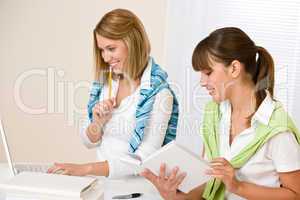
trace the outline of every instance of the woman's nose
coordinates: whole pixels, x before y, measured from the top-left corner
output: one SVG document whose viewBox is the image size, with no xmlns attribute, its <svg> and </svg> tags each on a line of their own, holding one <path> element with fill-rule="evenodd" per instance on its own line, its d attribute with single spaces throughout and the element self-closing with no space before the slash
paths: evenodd
<svg viewBox="0 0 300 200">
<path fill-rule="evenodd" d="M 202 87 L 206 87 L 207 83 L 207 78 L 208 78 L 206 74 L 202 74 L 201 73 L 200 84 Z"/>
<path fill-rule="evenodd" d="M 111 57 L 111 55 L 107 52 L 104 51 L 103 50 L 102 55 L 104 62 L 108 63 L 110 61 Z"/>
</svg>

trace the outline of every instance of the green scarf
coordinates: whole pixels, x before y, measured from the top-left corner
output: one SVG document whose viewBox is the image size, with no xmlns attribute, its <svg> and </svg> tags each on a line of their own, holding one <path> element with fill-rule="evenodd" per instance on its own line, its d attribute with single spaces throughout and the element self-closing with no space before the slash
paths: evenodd
<svg viewBox="0 0 300 200">
<path fill-rule="evenodd" d="M 256 134 L 254 139 L 246 146 L 242 149 L 240 153 L 230 160 L 231 165 L 236 169 L 240 168 L 272 137 L 282 132 L 288 131 L 293 132 L 299 144 L 300 144 L 300 134 L 298 130 L 289 116 L 284 110 L 282 106 L 279 102 L 276 102 L 275 108 L 271 116 L 268 126 L 260 123 L 255 130 Z M 211 102 L 206 105 L 205 110 L 202 130 L 204 146 L 205 146 L 205 152 L 208 159 L 211 160 L 220 156 L 219 151 L 219 126 L 221 115 L 218 104 L 214 102 Z M 203 198 L 210 200 L 223 200 L 225 193 L 225 186 L 220 180 L 216 179 L 212 179 L 207 183 L 203 194 Z"/>
</svg>

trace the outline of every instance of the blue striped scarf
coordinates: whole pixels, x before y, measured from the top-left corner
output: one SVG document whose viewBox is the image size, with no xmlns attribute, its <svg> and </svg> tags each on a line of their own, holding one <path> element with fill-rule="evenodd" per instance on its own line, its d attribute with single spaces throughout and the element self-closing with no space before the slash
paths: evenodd
<svg viewBox="0 0 300 200">
<path fill-rule="evenodd" d="M 173 91 L 170 87 L 167 81 L 168 76 L 166 72 L 157 65 L 151 57 L 152 61 L 151 71 L 150 88 L 145 89 L 141 88 L 140 91 L 140 97 L 139 101 L 137 105 L 136 116 L 136 126 L 133 132 L 133 134 L 129 142 L 129 152 L 133 153 L 137 150 L 143 139 L 144 135 L 144 130 L 147 122 L 150 116 L 153 106 L 156 94 L 157 94 L 163 89 L 169 89 L 173 97 L 173 106 L 171 115 L 166 132 L 165 139 L 164 137 L 163 146 L 176 138 L 176 131 L 178 120 L 179 111 L 179 107 L 177 99 Z M 92 110 L 95 105 L 99 102 L 99 98 L 102 91 L 103 86 L 104 85 L 96 81 L 93 82 L 87 109 L 90 122 L 92 121 Z"/>
</svg>

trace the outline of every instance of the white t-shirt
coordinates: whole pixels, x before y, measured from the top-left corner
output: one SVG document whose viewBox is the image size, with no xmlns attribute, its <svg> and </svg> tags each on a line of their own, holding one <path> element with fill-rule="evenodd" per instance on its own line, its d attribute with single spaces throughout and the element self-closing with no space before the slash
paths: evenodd
<svg viewBox="0 0 300 200">
<path fill-rule="evenodd" d="M 150 87 L 151 63 L 149 63 L 141 79 L 141 85 L 129 96 L 123 99 L 118 108 L 113 111 L 112 116 L 103 129 L 103 135 L 102 140 L 97 143 L 91 143 L 86 134 L 86 129 L 89 124 L 88 119 L 83 127 L 80 134 L 84 144 L 89 148 L 96 147 L 99 161 L 108 161 L 109 167 L 109 178 L 117 178 L 128 175 L 132 175 L 136 173 L 136 168 L 121 161 L 120 158 L 128 156 L 129 148 L 129 140 L 131 139 L 136 123 L 135 113 L 140 97 L 140 89 Z M 143 141 L 135 153 L 144 159 L 161 147 L 164 140 L 167 127 L 172 112 L 173 104 L 173 97 L 171 93 L 168 89 L 163 89 L 156 95 L 152 111 L 147 123 L 148 125 L 145 129 Z M 101 91 L 100 101 L 108 98 L 108 87 L 106 84 Z M 116 95 L 118 88 L 118 81 L 113 81 L 112 88 L 113 97 Z"/>
<path fill-rule="evenodd" d="M 284 132 L 275 136 L 265 143 L 260 150 L 245 163 L 245 165 L 236 171 L 236 176 L 238 180 L 252 183 L 269 187 L 280 187 L 280 182 L 278 172 L 288 172 L 300 170 L 300 147 L 296 140 L 295 136 L 290 132 Z M 255 136 L 255 129 L 258 123 L 268 124 L 272 113 L 275 107 L 275 103 L 268 94 L 254 115 L 251 121 L 251 127 L 243 131 L 233 139 L 231 146 L 229 143 L 231 111 L 231 106 L 229 102 L 225 101 L 220 104 L 220 110 L 222 114 L 219 131 L 220 135 L 220 155 L 228 160 L 230 160 L 240 152 Z M 245 198 L 226 191 L 225 196 L 227 200 L 240 200 Z"/>
</svg>

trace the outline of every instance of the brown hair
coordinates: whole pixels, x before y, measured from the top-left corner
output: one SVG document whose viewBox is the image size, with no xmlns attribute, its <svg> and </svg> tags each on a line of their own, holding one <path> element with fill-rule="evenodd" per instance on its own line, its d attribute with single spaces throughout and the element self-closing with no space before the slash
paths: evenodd
<svg viewBox="0 0 300 200">
<path fill-rule="evenodd" d="M 97 44 L 96 35 L 97 34 L 110 39 L 114 40 L 118 40 L 120 39 L 124 41 L 128 49 L 128 57 L 125 64 L 124 69 L 126 74 L 131 78 L 135 80 L 141 77 L 144 70 L 146 68 L 149 57 L 150 51 L 150 45 L 149 40 L 142 23 L 137 16 L 130 11 L 125 9 L 115 9 L 105 14 L 100 21 L 96 26 L 94 30 L 94 49 L 95 71 L 95 79 L 100 80 L 101 76 L 104 72 L 108 71 L 108 65 L 104 62 Z"/>
<path fill-rule="evenodd" d="M 256 87 L 256 97 L 257 101 L 256 105 L 257 109 L 258 107 L 266 96 L 265 90 L 268 90 L 273 99 L 274 81 L 274 63 L 273 59 L 266 49 L 262 47 L 256 45 L 250 38 L 247 34 L 238 28 L 232 27 L 227 27 L 225 28 L 218 29 L 213 32 L 207 37 L 198 43 L 193 53 L 192 60 L 192 64 L 195 71 L 210 70 L 211 62 L 213 60 L 217 62 L 223 63 L 225 66 L 229 66 L 234 60 L 238 60 L 240 62 L 244 64 L 246 72 L 250 75 L 252 80 Z M 258 59 L 255 58 L 258 53 Z"/>
</svg>

